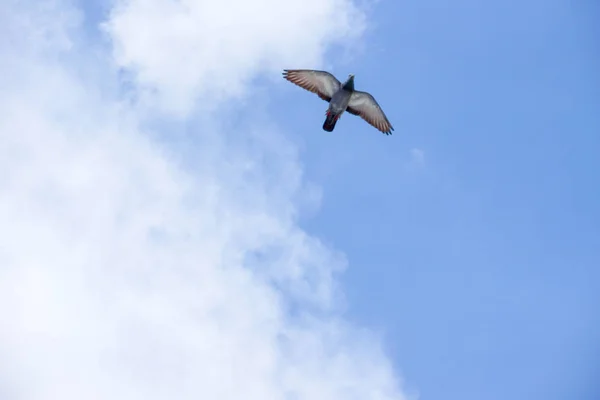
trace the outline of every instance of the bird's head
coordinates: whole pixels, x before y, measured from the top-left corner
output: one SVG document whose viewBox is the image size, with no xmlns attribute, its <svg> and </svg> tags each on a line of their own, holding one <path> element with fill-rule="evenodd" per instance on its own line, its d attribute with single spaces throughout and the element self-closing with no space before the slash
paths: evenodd
<svg viewBox="0 0 600 400">
<path fill-rule="evenodd" d="M 345 90 L 354 91 L 354 74 L 349 74 L 347 81 L 344 83 L 343 87 Z"/>
</svg>

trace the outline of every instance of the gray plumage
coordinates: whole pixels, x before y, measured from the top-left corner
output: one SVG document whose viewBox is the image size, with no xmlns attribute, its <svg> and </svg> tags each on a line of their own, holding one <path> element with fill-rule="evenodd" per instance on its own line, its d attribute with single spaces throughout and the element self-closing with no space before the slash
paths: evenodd
<svg viewBox="0 0 600 400">
<path fill-rule="evenodd" d="M 283 77 L 287 80 L 307 90 L 316 94 L 322 99 L 328 102 L 329 106 L 326 112 L 326 119 L 323 125 L 323 129 L 329 132 L 333 131 L 337 121 L 345 111 L 360 117 L 383 133 L 390 135 L 394 129 L 379 105 L 372 95 L 366 92 L 358 91 L 354 90 L 354 75 L 350 74 L 344 85 L 329 72 L 317 70 L 299 69 L 293 70 L 284 70 Z"/>
</svg>

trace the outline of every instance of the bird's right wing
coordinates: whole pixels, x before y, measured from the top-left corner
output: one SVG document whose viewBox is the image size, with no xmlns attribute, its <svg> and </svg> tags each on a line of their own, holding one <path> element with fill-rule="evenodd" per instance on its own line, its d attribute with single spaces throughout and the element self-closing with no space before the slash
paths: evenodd
<svg viewBox="0 0 600 400">
<path fill-rule="evenodd" d="M 380 131 L 385 134 L 390 135 L 394 129 L 379 105 L 372 95 L 366 92 L 354 91 L 351 95 L 347 109 L 349 113 L 359 116 L 371 125 Z"/>
<path fill-rule="evenodd" d="M 329 102 L 333 96 L 333 94 L 341 88 L 341 83 L 331 74 L 325 71 L 302 69 L 297 69 L 293 70 L 284 70 L 283 77 L 287 80 L 295 84 L 304 89 L 317 94 L 322 99 Z"/>
</svg>

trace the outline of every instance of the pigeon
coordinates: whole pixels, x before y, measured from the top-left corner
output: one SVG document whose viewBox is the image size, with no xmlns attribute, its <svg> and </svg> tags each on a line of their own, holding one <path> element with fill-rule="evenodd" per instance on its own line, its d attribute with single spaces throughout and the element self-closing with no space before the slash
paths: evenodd
<svg viewBox="0 0 600 400">
<path fill-rule="evenodd" d="M 286 69 L 283 73 L 283 78 L 302 88 L 316 94 L 322 99 L 328 102 L 329 106 L 326 112 L 326 118 L 323 125 L 323 131 L 332 132 L 341 115 L 346 111 L 361 118 L 386 135 L 390 135 L 394 129 L 374 97 L 370 93 L 354 90 L 354 75 L 350 73 L 344 85 L 329 72 L 319 70 L 299 69 Z"/>
</svg>

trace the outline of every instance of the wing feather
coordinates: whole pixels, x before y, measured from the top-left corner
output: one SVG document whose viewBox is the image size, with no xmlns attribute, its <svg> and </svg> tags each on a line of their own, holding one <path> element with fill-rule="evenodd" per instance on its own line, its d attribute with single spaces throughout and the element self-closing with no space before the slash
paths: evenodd
<svg viewBox="0 0 600 400">
<path fill-rule="evenodd" d="M 334 93 L 341 87 L 341 83 L 331 74 L 325 71 L 302 69 L 296 69 L 294 70 L 284 70 L 283 75 L 284 78 L 302 88 L 316 94 L 322 99 L 329 102 L 333 96 Z"/>
<path fill-rule="evenodd" d="M 371 125 L 380 131 L 385 134 L 390 135 L 394 129 L 381 108 L 373 96 L 367 92 L 355 91 L 351 95 L 347 110 L 349 113 L 359 116 Z"/>
</svg>

